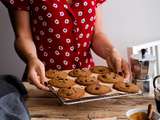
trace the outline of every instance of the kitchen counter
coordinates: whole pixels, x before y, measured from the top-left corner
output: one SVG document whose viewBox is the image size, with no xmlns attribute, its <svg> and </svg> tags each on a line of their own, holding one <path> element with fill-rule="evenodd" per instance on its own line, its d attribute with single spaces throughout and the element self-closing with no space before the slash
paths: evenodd
<svg viewBox="0 0 160 120">
<path fill-rule="evenodd" d="M 153 96 L 146 96 L 148 97 L 140 96 L 134 96 L 117 98 L 104 100 L 90 102 L 73 105 L 60 105 L 57 99 L 53 94 L 39 90 L 33 86 L 27 83 L 25 83 L 26 88 L 27 86 L 28 92 L 28 98 L 26 99 L 26 103 L 28 107 L 32 120 L 91 120 L 95 118 L 104 118 L 117 117 L 118 120 L 127 120 L 125 114 L 128 109 L 137 108 L 145 108 L 150 103 L 154 105 L 155 108 L 155 105 Z"/>
</svg>

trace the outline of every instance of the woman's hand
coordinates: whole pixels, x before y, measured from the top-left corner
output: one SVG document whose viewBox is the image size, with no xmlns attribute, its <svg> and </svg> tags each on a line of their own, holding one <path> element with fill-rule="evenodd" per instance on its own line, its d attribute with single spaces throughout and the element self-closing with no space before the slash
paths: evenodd
<svg viewBox="0 0 160 120">
<path fill-rule="evenodd" d="M 42 90 L 44 90 L 48 91 L 49 89 L 49 88 L 45 86 L 45 81 L 46 83 L 47 79 L 45 76 L 45 68 L 43 63 L 37 58 L 35 58 L 31 59 L 28 63 L 28 81 L 32 84 L 33 84 L 38 88 Z"/>
<path fill-rule="evenodd" d="M 119 75 L 123 75 L 125 79 L 125 80 L 129 80 L 131 76 L 130 68 L 129 65 L 126 60 L 123 59 L 117 51 L 118 50 L 113 49 L 111 53 L 107 55 L 106 59 L 107 61 L 108 66 L 114 71 L 118 73 Z"/>
<path fill-rule="evenodd" d="M 27 78 L 30 83 L 35 85 L 38 88 L 44 90 L 48 90 L 48 89 L 44 84 L 45 81 L 47 80 L 45 76 L 45 68 L 42 62 L 37 58 L 37 54 L 36 47 L 33 40 L 32 35 L 30 24 L 30 15 L 28 11 L 20 11 L 22 10 L 12 11 L 11 10 L 9 11 L 11 19 L 15 34 L 16 38 L 15 43 L 15 47 L 16 51 L 22 60 L 27 64 L 28 70 L 28 74 Z"/>
</svg>

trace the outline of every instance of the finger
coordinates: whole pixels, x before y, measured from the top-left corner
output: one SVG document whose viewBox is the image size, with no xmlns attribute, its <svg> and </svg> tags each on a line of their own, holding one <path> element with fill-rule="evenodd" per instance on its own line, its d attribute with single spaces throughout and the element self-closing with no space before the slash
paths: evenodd
<svg viewBox="0 0 160 120">
<path fill-rule="evenodd" d="M 39 73 L 40 81 L 44 86 L 44 84 L 47 80 L 45 76 L 45 70 L 44 66 L 41 66 L 39 69 Z"/>
<path fill-rule="evenodd" d="M 131 75 L 131 71 L 128 63 L 124 60 L 122 60 L 122 67 L 124 75 L 124 77 L 126 81 L 129 80 L 130 80 Z"/>
<path fill-rule="evenodd" d="M 33 84 L 33 82 L 30 77 L 31 76 L 28 72 L 27 81 L 31 84 Z"/>
<path fill-rule="evenodd" d="M 120 57 L 116 58 L 115 64 L 116 66 L 116 72 L 119 74 L 123 73 L 122 72 L 122 61 L 121 57 Z"/>
<path fill-rule="evenodd" d="M 28 82 L 31 84 L 33 84 L 32 80 L 28 79 Z"/>
<path fill-rule="evenodd" d="M 40 83 L 40 79 L 38 77 L 36 72 L 32 71 L 31 73 L 30 71 L 30 76 L 29 77 L 30 79 L 37 88 L 43 90 L 47 90 L 48 92 L 49 88 Z"/>
<path fill-rule="evenodd" d="M 124 79 L 125 81 L 129 81 L 130 79 L 130 73 L 129 72 L 125 72 L 124 75 Z"/>
<path fill-rule="evenodd" d="M 109 68 L 113 71 L 115 71 L 115 68 L 112 63 L 110 59 L 111 58 L 107 58 L 107 64 Z"/>
</svg>

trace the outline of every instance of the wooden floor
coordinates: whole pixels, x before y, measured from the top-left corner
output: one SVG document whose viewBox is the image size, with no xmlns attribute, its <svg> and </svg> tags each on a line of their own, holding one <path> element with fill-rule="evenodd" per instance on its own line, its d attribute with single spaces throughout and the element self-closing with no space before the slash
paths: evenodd
<svg viewBox="0 0 160 120">
<path fill-rule="evenodd" d="M 95 118 L 101 118 L 99 119 L 113 117 L 117 117 L 118 120 L 127 120 L 126 116 L 125 115 L 126 111 L 133 108 L 146 108 L 149 103 L 152 103 L 154 106 L 154 101 L 153 97 L 136 96 L 119 98 L 113 99 L 103 100 L 85 103 L 78 104 L 74 105 L 60 105 L 58 101 L 55 96 L 48 92 L 43 92 L 28 84 L 25 84 L 28 90 L 29 94 L 28 98 L 26 99 L 26 103 L 28 107 L 32 120 L 91 120 Z"/>
</svg>

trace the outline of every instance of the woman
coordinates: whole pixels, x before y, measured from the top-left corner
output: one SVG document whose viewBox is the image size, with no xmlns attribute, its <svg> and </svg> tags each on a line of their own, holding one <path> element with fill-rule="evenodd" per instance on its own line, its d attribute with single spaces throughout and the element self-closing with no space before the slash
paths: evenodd
<svg viewBox="0 0 160 120">
<path fill-rule="evenodd" d="M 28 76 L 28 80 L 40 89 L 45 90 L 49 89 L 43 84 L 46 80 L 45 75 L 45 70 L 52 69 L 56 69 L 61 70 L 66 69 L 81 68 L 86 67 L 88 68 L 94 66 L 94 63 L 91 54 L 90 50 L 92 49 L 95 53 L 106 60 L 108 64 L 108 66 L 120 74 L 124 74 L 125 79 L 129 79 L 130 73 L 129 68 L 127 63 L 119 54 L 102 31 L 101 19 L 100 10 L 98 6 L 105 1 L 103 0 L 65 0 L 11 0 L 8 2 L 4 0 L 4 4 L 8 7 L 11 14 L 12 21 L 14 28 L 16 36 L 15 45 L 17 52 L 20 56 L 27 64 Z"/>
</svg>

